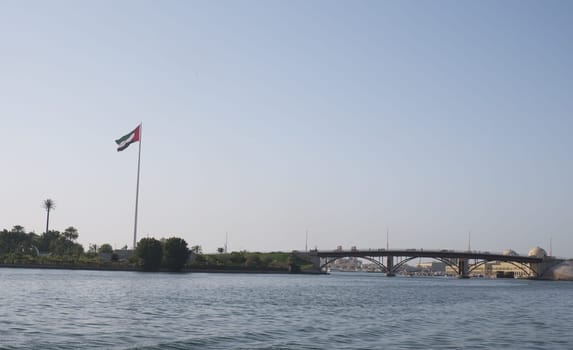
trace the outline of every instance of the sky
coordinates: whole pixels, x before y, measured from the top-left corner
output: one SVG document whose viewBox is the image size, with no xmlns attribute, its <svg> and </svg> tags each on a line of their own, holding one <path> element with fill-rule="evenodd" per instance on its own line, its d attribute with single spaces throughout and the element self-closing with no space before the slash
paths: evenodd
<svg viewBox="0 0 573 350">
<path fill-rule="evenodd" d="M 80 244 L 132 245 L 135 201 L 138 143 L 118 153 L 114 141 L 142 123 L 138 237 L 182 237 L 191 245 L 201 245 L 205 252 L 214 252 L 228 240 L 228 250 L 282 251 L 344 247 L 450 249 L 500 251 L 510 248 L 522 254 L 539 245 L 557 256 L 573 257 L 573 69 L 573 3 L 569 1 L 299 1 L 23 1 L 0 1 L 0 230 L 20 225 L 39 234 L 45 231 L 46 214 L 41 202 L 50 197 L 57 205 L 50 217 L 50 229 L 78 228 Z"/>
</svg>

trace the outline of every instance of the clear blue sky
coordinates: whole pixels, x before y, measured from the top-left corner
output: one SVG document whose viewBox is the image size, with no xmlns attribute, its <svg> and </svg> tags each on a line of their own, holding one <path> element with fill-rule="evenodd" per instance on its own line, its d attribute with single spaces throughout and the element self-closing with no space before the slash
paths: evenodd
<svg viewBox="0 0 573 350">
<path fill-rule="evenodd" d="M 473 249 L 499 251 L 510 247 L 523 254 L 536 244 L 548 249 L 552 237 L 554 255 L 573 257 L 573 71 L 573 3 L 569 1 L 123 1 L 1 1 L 0 6 L 0 199 L 0 229 L 22 224 L 27 230 L 44 231 L 45 213 L 40 204 L 49 197 L 57 204 L 50 226 L 61 231 L 71 225 L 79 229 L 81 244 L 108 242 L 117 247 L 132 243 L 137 145 L 116 153 L 114 140 L 143 122 L 139 236 L 179 236 L 209 252 L 223 245 L 228 231 L 230 249 L 257 251 L 304 249 L 306 229 L 309 233 L 309 247 L 332 249 L 338 245 L 371 248 L 386 247 L 386 228 L 390 229 L 390 247 L 466 249 L 470 229 Z"/>
</svg>

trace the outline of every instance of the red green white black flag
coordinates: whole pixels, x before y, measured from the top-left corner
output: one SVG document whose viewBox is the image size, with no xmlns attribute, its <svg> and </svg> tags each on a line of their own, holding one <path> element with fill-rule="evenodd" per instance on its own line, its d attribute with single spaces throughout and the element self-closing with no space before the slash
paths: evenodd
<svg viewBox="0 0 573 350">
<path fill-rule="evenodd" d="M 116 140 L 115 141 L 118 146 L 117 151 L 121 151 L 127 148 L 132 143 L 140 141 L 140 132 L 141 124 L 134 129 L 134 130 L 122 137 Z"/>
<path fill-rule="evenodd" d="M 139 142 L 138 162 L 137 175 L 136 192 L 135 209 L 134 228 L 133 249 L 136 249 L 137 237 L 138 211 L 139 187 L 140 168 L 141 148 L 141 130 L 142 124 L 139 124 L 134 130 L 120 138 L 115 141 L 118 146 L 117 151 L 122 151 L 128 147 L 131 144 L 135 142 Z"/>
</svg>

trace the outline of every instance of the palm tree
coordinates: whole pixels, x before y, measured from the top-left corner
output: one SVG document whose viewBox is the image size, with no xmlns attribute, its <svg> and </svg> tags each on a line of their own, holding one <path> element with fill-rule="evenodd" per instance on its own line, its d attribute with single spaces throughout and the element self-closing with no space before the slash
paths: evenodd
<svg viewBox="0 0 573 350">
<path fill-rule="evenodd" d="M 72 226 L 66 228 L 63 234 L 66 238 L 72 241 L 78 238 L 79 234 L 78 235 L 78 230 Z"/>
<path fill-rule="evenodd" d="M 23 226 L 19 225 L 14 225 L 11 231 L 11 232 L 16 233 L 25 233 L 25 230 Z"/>
<path fill-rule="evenodd" d="M 47 199 L 43 202 L 43 206 L 45 210 L 46 208 L 47 214 L 46 233 L 48 233 L 49 229 L 49 221 L 50 211 L 54 209 L 55 209 L 55 202 L 51 199 Z"/>
</svg>

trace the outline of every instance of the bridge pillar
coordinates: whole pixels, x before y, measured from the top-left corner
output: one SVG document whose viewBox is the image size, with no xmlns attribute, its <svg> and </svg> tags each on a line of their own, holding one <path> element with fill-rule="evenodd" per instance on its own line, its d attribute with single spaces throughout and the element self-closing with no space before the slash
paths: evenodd
<svg viewBox="0 0 573 350">
<path fill-rule="evenodd" d="M 294 260 L 299 260 L 306 261 L 312 263 L 312 268 L 305 270 L 312 273 L 320 273 L 325 272 L 321 269 L 323 257 L 321 259 L 318 255 L 311 253 L 313 252 L 309 253 L 293 251 L 293 254 L 296 259 Z M 300 261 L 297 263 L 293 263 L 290 267 L 291 273 L 300 273 Z"/>
<path fill-rule="evenodd" d="M 458 259 L 458 269 L 459 273 L 458 277 L 461 278 L 469 278 L 468 263 L 467 259 L 463 258 L 459 258 L 461 259 Z"/>
<path fill-rule="evenodd" d="M 395 274 L 393 270 L 394 267 L 393 262 L 393 256 L 389 255 L 387 257 L 387 264 L 386 262 L 387 271 L 386 275 L 387 277 L 391 277 L 395 276 Z"/>
<path fill-rule="evenodd" d="M 529 265 L 532 272 L 532 278 L 536 278 L 538 279 L 543 278 L 543 275 L 557 265 L 565 261 L 561 259 L 557 259 L 553 257 L 546 257 L 539 263 L 530 263 Z"/>
<path fill-rule="evenodd" d="M 312 262 L 312 266 L 313 265 L 311 270 L 314 272 L 322 272 L 321 269 L 321 258 L 317 256 L 311 256 L 310 261 Z"/>
</svg>

